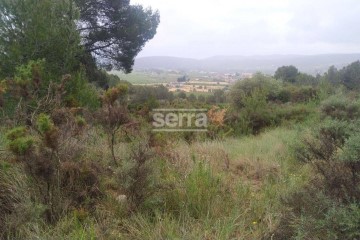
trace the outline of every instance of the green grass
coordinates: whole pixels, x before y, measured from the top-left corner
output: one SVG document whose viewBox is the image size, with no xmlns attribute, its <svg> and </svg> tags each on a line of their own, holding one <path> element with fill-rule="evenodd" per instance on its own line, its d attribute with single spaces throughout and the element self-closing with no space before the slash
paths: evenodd
<svg viewBox="0 0 360 240">
<path fill-rule="evenodd" d="M 220 141 L 209 141 L 195 142 L 190 145 L 181 141 L 172 143 L 158 155 L 153 167 L 150 184 L 146 191 L 152 191 L 135 212 L 128 212 L 128 206 L 117 201 L 114 192 L 125 179 L 117 179 L 117 175 L 107 174 L 99 176 L 101 180 L 105 195 L 94 207 L 93 213 L 86 211 L 81 215 L 75 215 L 70 213 L 62 218 L 56 225 L 45 227 L 36 223 L 20 227 L 19 231 L 27 234 L 28 238 L 54 239 L 191 239 L 260 239 L 276 229 L 283 213 L 286 209 L 281 202 L 282 198 L 302 187 L 308 180 L 310 171 L 306 166 L 302 166 L 295 161 L 290 143 L 294 142 L 298 137 L 300 131 L 286 128 L 277 128 L 266 132 L 258 136 L 251 136 L 240 138 L 231 138 Z M 92 162 L 96 159 L 98 164 L 107 166 L 109 157 L 105 136 L 95 141 L 91 136 L 101 136 L 97 130 L 89 133 L 89 138 L 86 142 L 86 153 L 82 157 L 83 161 Z M 122 166 L 126 166 L 130 145 L 126 143 L 118 143 L 115 148 L 116 152 L 122 158 Z M 83 212 L 78 208 L 75 212 Z"/>
<path fill-rule="evenodd" d="M 8 155 L 7 151 L 5 150 L 7 150 L 7 146 L 6 133 L 5 129 L 0 128 L 0 163 L 2 163 L 2 160 L 6 159 L 6 155 Z"/>
<path fill-rule="evenodd" d="M 5 136 L 5 132 L 4 130 L 0 128 L 0 150 L 4 150 L 5 146 L 5 139 L 6 141 Z"/>
<path fill-rule="evenodd" d="M 156 205 L 150 208 L 156 215 L 146 211 L 123 220 L 125 232 L 118 233 L 125 238 L 134 239 L 259 239 L 275 229 L 282 213 L 285 209 L 279 200 L 304 185 L 307 181 L 310 173 L 308 168 L 298 165 L 294 160 L 291 148 L 288 143 L 297 138 L 298 132 L 294 130 L 279 128 L 254 137 L 247 137 L 240 139 L 228 139 L 222 142 L 218 141 L 199 142 L 189 145 L 182 143 L 177 144 L 172 151 L 173 154 L 163 169 L 161 180 L 164 189 L 153 196 L 149 201 Z M 158 206 L 153 202 L 159 202 Z"/>
<path fill-rule="evenodd" d="M 164 73 L 157 74 L 153 74 L 141 72 L 133 72 L 129 74 L 125 74 L 121 72 L 115 71 L 109 73 L 114 74 L 118 76 L 121 80 L 125 80 L 131 83 L 132 84 L 161 84 L 165 83 L 176 82 L 179 77 L 182 75 L 178 74 Z"/>
</svg>

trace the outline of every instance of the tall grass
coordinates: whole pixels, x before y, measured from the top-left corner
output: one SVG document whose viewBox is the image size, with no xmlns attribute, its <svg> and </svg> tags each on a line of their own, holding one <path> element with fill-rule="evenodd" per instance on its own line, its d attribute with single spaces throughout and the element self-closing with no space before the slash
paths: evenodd
<svg viewBox="0 0 360 240">
<path fill-rule="evenodd" d="M 162 239 L 260 239 L 276 229 L 282 214 L 286 210 L 280 200 L 298 189 L 307 182 L 310 172 L 308 168 L 297 163 L 290 144 L 298 138 L 299 130 L 284 128 L 277 128 L 256 136 L 249 136 L 238 139 L 232 138 L 221 141 L 205 141 L 189 144 L 185 142 L 173 142 L 156 155 L 152 163 L 153 171 L 149 173 L 148 179 L 139 191 L 148 191 L 140 195 L 145 197 L 134 210 L 130 197 L 123 201 L 117 200 L 118 196 L 127 193 L 126 182 L 116 174 L 123 171 L 131 159 L 131 144 L 124 142 L 118 142 L 115 147 L 116 154 L 122 159 L 123 166 L 107 168 L 99 171 L 99 178 L 105 196 L 90 210 L 73 209 L 75 214 L 69 213 L 61 218 L 57 224 L 46 228 L 40 223 L 35 222 L 29 226 L 20 226 L 19 233 L 26 233 L 29 239 Z M 107 166 L 110 156 L 106 147 L 105 137 L 96 140 L 94 136 L 102 136 L 98 129 L 89 130 L 88 139 L 84 142 L 86 150 L 79 160 L 89 163 L 93 162 L 101 166 Z"/>
<path fill-rule="evenodd" d="M 265 133 L 259 136 L 246 137 L 241 139 L 228 139 L 224 141 L 218 141 L 198 142 L 191 145 L 184 143 L 179 143 L 171 150 L 172 154 L 162 172 L 162 189 L 152 197 L 153 202 L 157 202 L 150 208 L 152 212 L 146 211 L 142 212 L 124 221 L 125 236 L 132 239 L 259 239 L 275 229 L 279 223 L 280 216 L 285 210 L 281 203 L 280 199 L 306 183 L 310 173 L 309 169 L 296 164 L 289 144 L 297 138 L 297 131 L 279 128 Z"/>
</svg>

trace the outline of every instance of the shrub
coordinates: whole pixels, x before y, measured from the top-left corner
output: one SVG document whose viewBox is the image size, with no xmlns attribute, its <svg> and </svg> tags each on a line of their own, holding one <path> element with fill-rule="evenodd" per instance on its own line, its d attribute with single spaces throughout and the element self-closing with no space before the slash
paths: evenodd
<svg viewBox="0 0 360 240">
<path fill-rule="evenodd" d="M 84 207 L 93 208 L 96 200 L 101 198 L 102 194 L 100 190 L 100 185 L 98 176 L 99 171 L 95 164 L 81 163 L 77 163 L 70 161 L 66 161 L 61 163 L 59 170 L 61 175 L 60 177 L 61 181 L 60 185 L 61 189 L 61 194 L 59 197 L 65 201 L 63 202 L 73 207 Z M 64 207 L 60 205 L 59 207 Z"/>
<path fill-rule="evenodd" d="M 353 129 L 353 127 L 344 121 L 338 121 L 329 119 L 324 122 L 318 126 L 316 126 L 311 129 L 312 133 L 304 135 L 298 146 L 295 147 L 296 156 L 298 160 L 309 163 L 316 160 L 330 161 L 334 156 L 337 150 L 343 145 L 345 141 L 350 135 Z"/>
<path fill-rule="evenodd" d="M 270 77 L 260 74 L 256 74 L 253 79 L 246 79 L 235 83 L 230 92 L 230 100 L 234 108 L 239 109 L 243 108 L 245 105 L 248 97 L 251 97 L 255 92 L 260 93 L 265 96 L 265 102 L 273 100 L 279 93 L 281 89 L 281 82 L 274 79 Z"/>
<path fill-rule="evenodd" d="M 122 168 L 118 171 L 117 175 L 117 179 L 119 183 L 126 195 L 130 201 L 130 206 L 133 210 L 137 209 L 152 195 L 154 191 L 153 187 L 153 170 L 152 165 L 154 161 L 153 157 L 153 153 L 150 148 L 149 143 L 149 139 L 147 136 L 143 136 L 143 138 L 135 139 L 131 145 L 130 150 L 130 154 L 127 160 L 123 161 Z"/>
<path fill-rule="evenodd" d="M 290 90 L 291 94 L 291 96 L 290 101 L 294 103 L 306 102 L 317 99 L 318 98 L 318 94 L 317 89 L 316 89 L 312 87 L 298 87 Z"/>
<path fill-rule="evenodd" d="M 357 134 L 350 136 L 346 141 L 343 147 L 343 151 L 340 155 L 340 159 L 344 161 L 344 162 L 355 163 L 360 162 L 360 134 Z"/>
<path fill-rule="evenodd" d="M 37 127 L 39 131 L 43 134 L 51 130 L 54 126 L 54 124 L 48 115 L 42 113 L 42 114 L 39 115 L 37 121 Z"/>
<path fill-rule="evenodd" d="M 89 83 L 83 71 L 79 71 L 67 82 L 65 87 L 66 89 L 66 105 L 69 107 L 87 107 L 92 110 L 99 108 L 101 104 L 100 101 L 98 91 L 95 86 Z"/>
<path fill-rule="evenodd" d="M 313 115 L 315 111 L 310 107 L 305 105 L 297 104 L 299 105 L 289 105 L 283 104 L 285 105 L 275 106 L 271 106 L 271 111 L 273 112 L 274 118 L 273 123 L 277 124 L 277 125 L 281 124 L 286 121 L 294 122 L 299 123 L 305 121 L 305 120 Z"/>
<path fill-rule="evenodd" d="M 18 127 L 14 128 L 10 130 L 6 133 L 6 137 L 9 141 L 13 141 L 19 138 L 24 137 L 27 135 L 27 129 L 24 127 Z"/>
<path fill-rule="evenodd" d="M 128 87 L 129 86 L 122 84 L 115 87 L 111 88 L 106 91 L 103 98 L 104 103 L 111 105 L 112 105 L 116 102 L 115 101 L 125 97 L 127 95 L 128 91 Z"/>
<path fill-rule="evenodd" d="M 360 102 L 358 101 L 354 101 L 342 95 L 335 95 L 330 97 L 322 103 L 320 109 L 322 118 L 330 117 L 331 118 L 341 120 L 345 120 L 349 121 L 354 120 L 360 118 Z"/>
<path fill-rule="evenodd" d="M 282 89 L 279 93 L 277 97 L 277 101 L 278 100 L 283 103 L 286 103 L 291 101 L 291 91 L 290 93 L 289 89 Z"/>
<path fill-rule="evenodd" d="M 266 92 L 260 89 L 256 89 L 248 95 L 242 98 L 242 108 L 238 111 L 235 112 L 235 119 L 237 127 L 241 134 L 258 134 L 260 130 L 271 125 L 271 120 L 272 122 L 270 111 L 267 107 L 266 96 Z"/>
<path fill-rule="evenodd" d="M 14 140 L 9 143 L 9 147 L 11 151 L 15 154 L 19 156 L 22 156 L 29 152 L 29 151 L 32 147 L 34 143 L 34 139 L 31 137 L 22 137 Z"/>
<path fill-rule="evenodd" d="M 322 183 L 324 187 L 324 190 L 327 195 L 343 202 L 349 202 L 355 199 L 360 199 L 360 187 L 359 189 L 360 180 L 358 173 L 360 166 L 358 159 L 360 159 L 359 143 L 358 142 L 360 134 L 358 130 L 357 124 L 348 124 L 347 122 L 341 121 L 328 120 L 313 130 L 312 134 L 308 135 L 302 140 L 300 145 L 296 150 L 296 155 L 299 160 L 304 161 L 311 164 L 319 175 L 323 177 Z"/>
<path fill-rule="evenodd" d="M 104 94 L 102 98 L 103 104 L 102 108 L 97 111 L 96 115 L 97 121 L 101 124 L 105 131 L 108 136 L 108 142 L 112 157 L 112 161 L 116 166 L 118 164 L 117 159 L 115 155 L 114 146 L 116 142 L 116 135 L 121 128 L 124 124 L 129 123 L 130 119 L 129 114 L 127 107 L 126 98 L 128 89 L 127 85 L 120 85 L 117 87 L 111 88 L 107 90 Z"/>
<path fill-rule="evenodd" d="M 359 203 L 351 203 L 350 205 L 344 206 L 343 205 L 331 207 L 326 213 L 325 221 L 321 225 L 321 227 L 329 228 L 328 229 L 331 234 L 330 237 L 341 239 L 360 239 L 360 233 L 359 229 L 360 223 L 360 207 Z"/>
<path fill-rule="evenodd" d="M 319 94 L 317 89 L 313 87 L 297 86 L 292 85 L 288 85 L 283 88 L 275 98 L 275 102 L 277 100 L 283 103 L 291 102 L 294 103 L 305 103 L 317 99 Z"/>
<path fill-rule="evenodd" d="M 226 117 L 226 124 L 234 128 L 235 133 L 240 134 L 258 134 L 264 129 L 268 127 L 274 127 L 279 126 L 285 123 L 296 123 L 304 121 L 310 117 L 315 116 L 315 110 L 311 106 L 305 105 L 280 104 L 268 103 L 267 104 L 264 102 L 264 98 L 258 97 L 255 95 L 251 96 L 249 100 L 246 100 L 246 106 L 241 110 L 233 110 L 228 113 Z"/>
<path fill-rule="evenodd" d="M 6 135 L 7 139 L 9 140 L 8 144 L 9 148 L 15 155 L 19 156 L 23 156 L 27 154 L 31 150 L 33 146 L 35 141 L 33 137 L 27 135 L 27 131 L 25 127 L 18 127 L 9 131 Z"/>
<path fill-rule="evenodd" d="M 273 239 L 358 239 L 360 235 L 358 228 L 360 221 L 360 207 L 358 203 L 343 204 L 334 202 L 333 200 L 329 198 L 318 188 L 318 184 L 315 183 L 316 188 L 308 186 L 292 194 L 283 200 L 283 203 L 292 210 L 284 214 L 275 232 L 271 233 L 269 237 L 272 236 Z"/>
</svg>

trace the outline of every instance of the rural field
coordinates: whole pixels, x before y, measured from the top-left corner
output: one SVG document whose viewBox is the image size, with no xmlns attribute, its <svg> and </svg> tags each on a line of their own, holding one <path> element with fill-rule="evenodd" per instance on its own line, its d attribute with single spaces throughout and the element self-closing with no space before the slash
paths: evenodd
<svg viewBox="0 0 360 240">
<path fill-rule="evenodd" d="M 164 84 L 172 82 L 177 82 L 177 79 L 182 75 L 178 73 L 173 73 L 163 72 L 159 73 L 151 72 L 134 72 L 130 74 L 125 74 L 121 72 L 115 71 L 109 72 L 119 77 L 120 79 L 125 80 L 131 83 L 132 84 L 138 85 L 159 84 Z"/>
</svg>

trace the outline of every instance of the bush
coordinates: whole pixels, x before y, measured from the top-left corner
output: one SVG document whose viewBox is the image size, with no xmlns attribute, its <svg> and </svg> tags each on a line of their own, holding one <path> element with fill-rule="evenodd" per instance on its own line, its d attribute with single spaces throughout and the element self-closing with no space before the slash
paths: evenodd
<svg viewBox="0 0 360 240">
<path fill-rule="evenodd" d="M 15 155 L 19 156 L 23 156 L 29 152 L 33 146 L 35 141 L 33 137 L 27 135 L 27 131 L 25 127 L 18 127 L 9 131 L 6 135 L 7 138 L 9 142 L 8 143 L 9 148 Z"/>
<path fill-rule="evenodd" d="M 102 194 L 100 190 L 100 185 L 98 176 L 99 171 L 95 164 L 81 163 L 76 163 L 71 161 L 67 161 L 62 163 L 59 169 L 61 182 L 60 185 L 61 189 L 61 193 L 59 197 L 63 202 L 58 201 L 60 203 L 58 207 L 64 207 L 61 205 L 65 203 L 73 208 L 86 207 L 90 208 L 90 209 L 94 207 L 96 200 L 101 198 Z M 65 210 L 70 210 L 68 209 L 62 209 Z"/>
<path fill-rule="evenodd" d="M 272 236 L 273 239 L 353 239 L 358 239 L 360 235 L 358 227 L 360 224 L 360 207 L 358 203 L 343 204 L 334 202 L 333 200 L 329 198 L 317 187 L 312 187 L 308 186 L 303 189 L 293 193 L 288 197 L 283 199 L 283 203 L 292 210 L 284 214 L 275 232 L 271 233 L 269 237 Z"/>
<path fill-rule="evenodd" d="M 234 108 L 239 109 L 244 107 L 248 98 L 252 96 L 255 92 L 263 94 L 265 99 L 265 102 L 270 101 L 276 98 L 279 94 L 281 90 L 281 82 L 274 79 L 270 77 L 260 74 L 255 74 L 254 78 L 242 80 L 235 83 L 230 92 L 230 100 Z"/>
<path fill-rule="evenodd" d="M 285 122 L 298 123 L 305 121 L 307 119 L 313 115 L 315 111 L 309 106 L 305 105 L 297 104 L 299 105 L 289 105 L 286 104 L 278 106 L 274 105 L 270 107 L 272 112 L 274 116 L 275 115 L 273 122 L 274 124 L 279 125 Z"/>
<path fill-rule="evenodd" d="M 340 159 L 344 161 L 345 162 L 352 163 L 356 163 L 360 162 L 360 134 L 356 134 L 351 136 L 346 140 L 346 141 L 343 147 L 343 151 L 340 155 Z"/>
<path fill-rule="evenodd" d="M 41 97 L 46 94 L 44 80 L 43 78 L 44 74 L 44 63 L 43 59 L 38 61 L 30 61 L 26 64 L 17 67 L 15 72 L 11 76 L 13 77 L 1 82 L 0 83 L 0 99 L 0 107 L 4 112 L 4 117 L 8 117 L 10 118 L 20 114 L 19 111 L 22 107 L 24 112 L 29 111 L 29 105 L 33 105 L 37 103 L 31 101 L 35 98 Z M 19 122 L 20 118 L 15 120 Z"/>
<path fill-rule="evenodd" d="M 299 105 L 283 104 L 281 105 L 272 103 L 264 104 L 264 99 L 260 97 L 252 96 L 250 100 L 246 100 L 247 104 L 243 109 L 237 111 L 233 110 L 228 113 L 226 119 L 226 125 L 233 127 L 236 134 L 258 134 L 264 129 L 268 127 L 274 127 L 279 126 L 285 123 L 296 123 L 304 121 L 310 117 L 314 116 L 315 110 L 311 106 L 303 105 Z"/>
<path fill-rule="evenodd" d="M 131 146 L 131 151 L 127 160 L 122 162 L 122 168 L 118 170 L 117 175 L 117 179 L 119 182 L 119 186 L 121 186 L 122 190 L 130 201 L 129 203 L 132 210 L 138 209 L 154 192 L 153 179 L 154 181 L 153 168 L 153 162 L 154 164 L 153 154 L 149 146 L 149 139 L 145 135 L 144 139 L 136 139 L 134 143 Z"/>
<path fill-rule="evenodd" d="M 276 239 L 355 239 L 359 238 L 360 234 L 358 226 L 360 225 L 359 219 L 360 209 L 359 203 L 360 197 L 360 177 L 359 173 L 360 169 L 360 141 L 359 122 L 351 122 L 328 119 L 326 121 L 313 128 L 310 133 L 306 133 L 295 150 L 297 158 L 313 166 L 315 173 L 312 180 L 308 185 L 297 191 L 283 198 L 283 204 L 291 209 L 285 213 L 276 231 L 269 235 Z"/>
<path fill-rule="evenodd" d="M 274 99 L 274 101 L 279 101 L 283 103 L 291 102 L 292 103 L 304 103 L 309 102 L 318 98 L 318 91 L 316 88 L 312 87 L 297 86 L 291 85 L 289 85 L 284 87 Z"/>
<path fill-rule="evenodd" d="M 328 120 L 313 130 L 312 134 L 308 135 L 302 140 L 300 145 L 296 150 L 296 155 L 299 160 L 309 163 L 313 166 L 317 173 L 323 177 L 324 190 L 327 195 L 343 202 L 349 202 L 355 199 L 360 199 L 360 188 L 356 186 L 360 185 L 360 179 L 358 173 L 360 169 L 359 163 L 356 159 L 360 159 L 359 151 L 358 150 L 359 146 L 358 142 L 360 134 L 358 130 L 357 124 L 349 124 L 345 122 L 341 122 L 332 120 Z M 343 148 L 343 152 L 339 150 Z"/>
<path fill-rule="evenodd" d="M 295 146 L 295 150 L 296 156 L 299 161 L 308 163 L 314 161 L 319 160 L 326 161 L 330 161 L 333 157 L 338 148 L 342 146 L 347 138 L 350 136 L 352 129 L 348 123 L 344 121 L 328 120 L 318 126 L 316 126 L 311 129 L 311 133 L 305 133 L 300 142 Z"/>
<path fill-rule="evenodd" d="M 330 97 L 322 103 L 320 109 L 322 118 L 330 117 L 331 118 L 341 120 L 351 121 L 360 118 L 360 101 L 355 101 L 348 98 L 342 95 L 336 95 Z"/>
<path fill-rule="evenodd" d="M 89 83 L 83 71 L 79 71 L 79 72 L 74 74 L 76 75 L 70 79 L 66 85 L 66 95 L 65 99 L 68 107 L 87 107 L 94 110 L 100 107 L 100 100 L 98 90 L 95 86 Z"/>
<path fill-rule="evenodd" d="M 34 139 L 31 137 L 21 137 L 10 142 L 9 145 L 10 150 L 15 154 L 19 156 L 22 156 L 29 152 L 29 151 L 32 147 L 34 143 Z"/>
<path fill-rule="evenodd" d="M 27 129 L 24 127 L 18 127 L 14 128 L 10 130 L 6 133 L 6 137 L 9 141 L 13 141 L 19 138 L 24 137 L 27 135 Z"/>
<path fill-rule="evenodd" d="M 291 95 L 290 101 L 294 103 L 307 102 L 317 99 L 318 95 L 317 91 L 315 88 L 311 87 L 296 87 L 298 88 L 294 88 L 290 89 Z"/>
<path fill-rule="evenodd" d="M 48 115 L 42 113 L 42 114 L 39 115 L 37 121 L 37 127 L 39 131 L 43 134 L 51 130 L 54 126 L 54 125 L 52 121 Z"/>
</svg>

